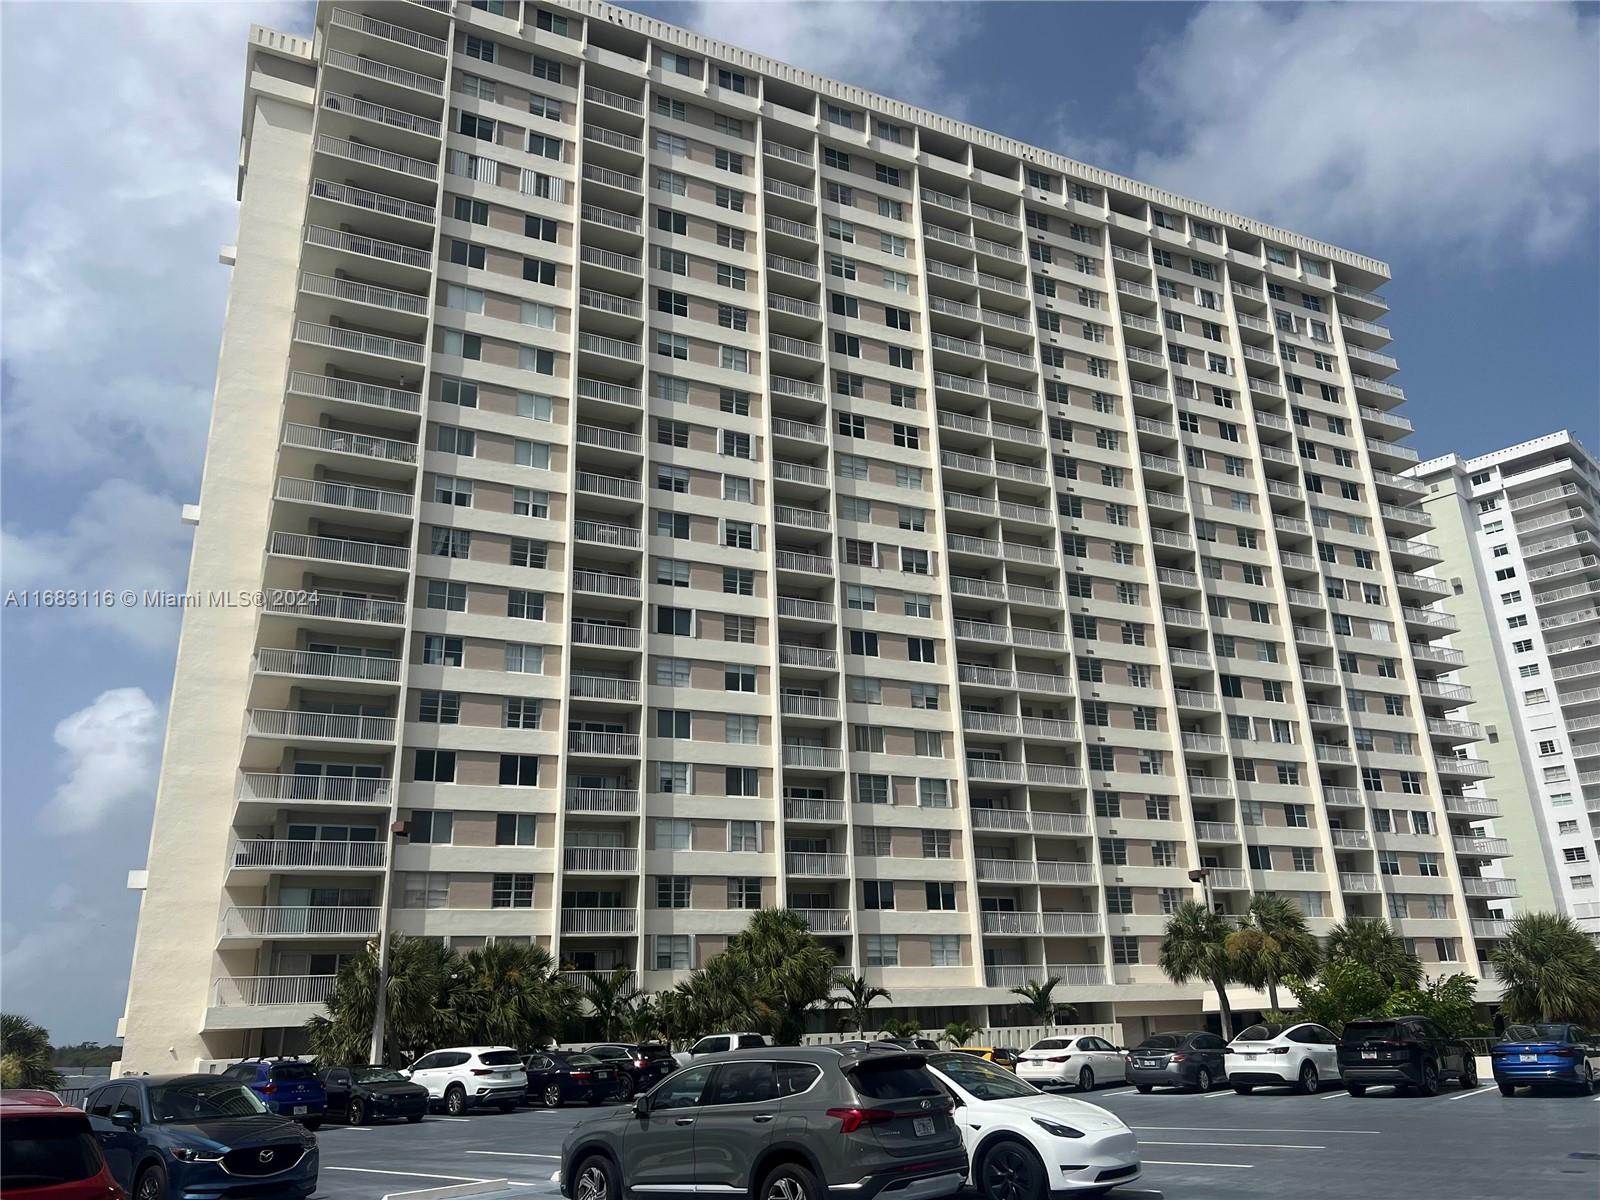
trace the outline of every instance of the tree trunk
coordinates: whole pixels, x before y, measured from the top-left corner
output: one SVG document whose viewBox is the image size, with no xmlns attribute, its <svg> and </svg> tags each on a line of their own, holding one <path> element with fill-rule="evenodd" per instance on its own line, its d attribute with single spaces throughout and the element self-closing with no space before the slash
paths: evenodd
<svg viewBox="0 0 1600 1200">
<path fill-rule="evenodd" d="M 1233 1037 L 1233 1027 L 1232 1012 L 1223 981 L 1215 978 L 1212 982 L 1218 993 L 1220 1014 L 1222 1027 L 1222 1036 L 1225 1041 L 1231 1041 Z"/>
<path fill-rule="evenodd" d="M 1282 1011 L 1280 1007 L 1277 989 L 1277 980 L 1274 975 L 1268 974 L 1266 981 L 1270 1007 L 1275 1012 Z"/>
</svg>

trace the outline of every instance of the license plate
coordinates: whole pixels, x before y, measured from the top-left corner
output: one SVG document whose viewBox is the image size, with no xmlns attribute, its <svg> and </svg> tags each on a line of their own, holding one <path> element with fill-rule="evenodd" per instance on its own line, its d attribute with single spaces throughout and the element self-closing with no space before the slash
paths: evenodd
<svg viewBox="0 0 1600 1200">
<path fill-rule="evenodd" d="M 604 1080 L 604 1079 L 608 1079 L 612 1076 L 609 1071 L 601 1071 L 596 1073 L 596 1078 Z"/>
<path fill-rule="evenodd" d="M 1156 1068 L 1162 1066 L 1160 1062 L 1153 1060 L 1136 1060 L 1136 1066 L 1143 1068 Z"/>
<path fill-rule="evenodd" d="M 934 1134 L 935 1128 L 933 1119 L 928 1117 L 916 1117 L 914 1121 L 914 1136 L 930 1136 Z"/>
<path fill-rule="evenodd" d="M 304 1115 L 308 1113 L 308 1106 L 304 1105 L 298 1105 L 293 1107 L 293 1115 Z"/>
<path fill-rule="evenodd" d="M 1526 1062 L 1537 1062 L 1538 1056 L 1536 1053 L 1519 1054 L 1519 1061 Z"/>
<path fill-rule="evenodd" d="M 1377 1055 L 1377 1051 L 1374 1049 L 1363 1049 L 1360 1056 L 1364 1059 L 1376 1059 Z"/>
</svg>

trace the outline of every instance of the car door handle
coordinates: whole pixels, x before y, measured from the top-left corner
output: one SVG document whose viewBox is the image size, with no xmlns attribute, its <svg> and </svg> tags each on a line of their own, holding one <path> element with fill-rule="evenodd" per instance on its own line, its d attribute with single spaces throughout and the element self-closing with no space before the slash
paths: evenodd
<svg viewBox="0 0 1600 1200">
<path fill-rule="evenodd" d="M 757 1114 L 752 1117 L 753 1122 L 758 1123 L 767 1123 L 774 1119 L 775 1114 Z"/>
<path fill-rule="evenodd" d="M 676 1118 L 674 1123 L 679 1126 L 685 1126 L 692 1125 L 695 1119 L 691 1117 Z"/>
</svg>

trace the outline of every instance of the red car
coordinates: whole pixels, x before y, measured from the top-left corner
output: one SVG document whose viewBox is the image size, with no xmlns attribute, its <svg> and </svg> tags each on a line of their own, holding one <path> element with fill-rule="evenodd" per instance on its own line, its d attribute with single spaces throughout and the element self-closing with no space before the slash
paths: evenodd
<svg viewBox="0 0 1600 1200">
<path fill-rule="evenodd" d="M 64 1106 L 53 1095 L 48 1100 L 11 1094 L 0 1097 L 0 1195 L 31 1200 L 125 1200 L 125 1191 L 114 1182 L 83 1110 Z"/>
</svg>

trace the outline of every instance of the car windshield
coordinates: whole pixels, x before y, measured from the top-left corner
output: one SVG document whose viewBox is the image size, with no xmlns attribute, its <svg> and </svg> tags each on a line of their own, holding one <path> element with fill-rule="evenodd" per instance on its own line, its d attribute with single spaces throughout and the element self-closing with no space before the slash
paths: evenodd
<svg viewBox="0 0 1600 1200">
<path fill-rule="evenodd" d="M 1511 1024 L 1506 1027 L 1503 1037 L 1508 1042 L 1538 1042 L 1542 1041 L 1565 1042 L 1569 1037 L 1569 1026 L 1561 1024 Z"/>
<path fill-rule="evenodd" d="M 600 1065 L 601 1060 L 592 1055 L 580 1053 L 573 1053 L 565 1057 L 565 1061 L 568 1065 L 578 1067 L 587 1067 Z"/>
<path fill-rule="evenodd" d="M 1278 1036 L 1283 1030 L 1285 1026 L 1278 1024 L 1256 1024 L 1247 1028 L 1236 1036 L 1235 1041 L 1240 1042 L 1268 1041 Z"/>
<path fill-rule="evenodd" d="M 1362 1042 L 1368 1040 L 1396 1040 L 1404 1035 L 1398 1023 L 1390 1021 L 1349 1022 L 1344 1028 L 1342 1035 L 1342 1041 L 1347 1044 Z"/>
<path fill-rule="evenodd" d="M 1038 1041 L 1029 1049 L 1034 1050 L 1056 1050 L 1069 1048 L 1072 1039 L 1054 1038 L 1047 1038 Z"/>
<path fill-rule="evenodd" d="M 316 1078 L 316 1074 L 310 1064 L 301 1062 L 275 1064 L 269 1068 L 269 1079 L 275 1082 L 281 1081 L 310 1080 Z"/>
<path fill-rule="evenodd" d="M 480 1061 L 486 1066 L 520 1066 L 520 1060 L 515 1051 L 506 1050 L 502 1051 L 489 1051 L 478 1054 Z"/>
<path fill-rule="evenodd" d="M 1180 1038 L 1176 1035 L 1155 1035 L 1147 1038 L 1137 1046 L 1135 1050 L 1166 1050 L 1176 1048 L 1180 1043 Z"/>
<path fill-rule="evenodd" d="M 909 1061 L 898 1057 L 884 1062 L 865 1061 L 851 1068 L 849 1073 L 856 1092 L 865 1098 L 885 1100 L 900 1099 L 943 1094 L 936 1082 L 920 1061 Z"/>
<path fill-rule="evenodd" d="M 370 1068 L 354 1072 L 355 1082 L 366 1084 L 398 1082 L 406 1082 L 406 1077 L 394 1070 L 386 1068 Z"/>
<path fill-rule="evenodd" d="M 263 1114 L 268 1110 L 251 1090 L 232 1080 L 194 1079 L 149 1088 L 150 1109 L 157 1123 L 190 1123 L 215 1119 Z"/>
<path fill-rule="evenodd" d="M 75 1113 L 47 1116 L 8 1117 L 0 1125 L 0 1190 L 43 1188 L 90 1179 L 99 1171 L 100 1154 L 86 1118 Z"/>
<path fill-rule="evenodd" d="M 979 1100 L 1002 1100 L 1039 1094 L 1037 1089 L 1009 1071 L 970 1054 L 950 1053 L 936 1053 L 928 1056 L 928 1064 L 961 1089 Z"/>
</svg>

